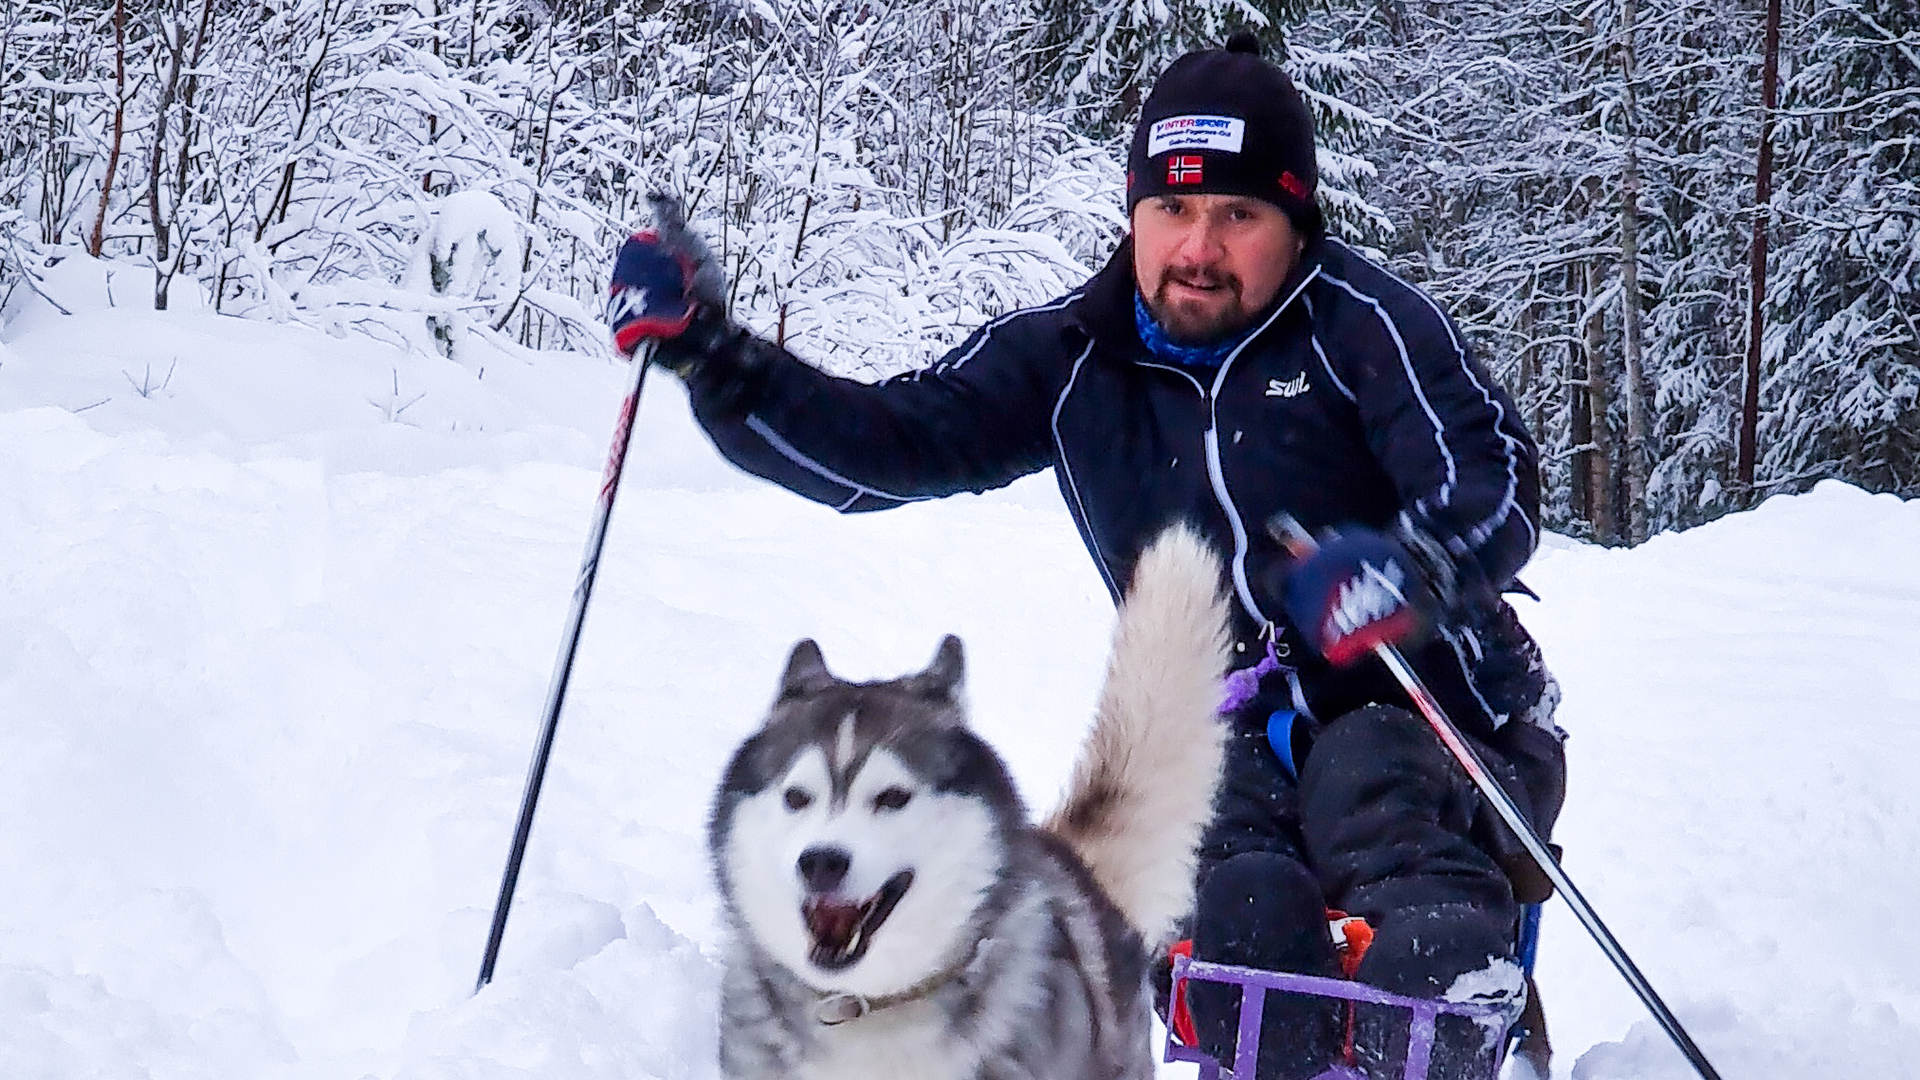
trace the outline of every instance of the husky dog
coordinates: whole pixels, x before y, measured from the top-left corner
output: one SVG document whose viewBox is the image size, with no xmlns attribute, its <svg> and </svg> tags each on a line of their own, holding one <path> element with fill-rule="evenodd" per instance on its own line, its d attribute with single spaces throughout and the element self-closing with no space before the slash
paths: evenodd
<svg viewBox="0 0 1920 1080">
<path fill-rule="evenodd" d="M 1222 764 L 1221 694 L 1229 634 L 1218 559 L 1193 533 L 1175 526 L 1142 555 L 1120 614 L 1097 715 L 1061 805 L 1044 825 L 1032 826 L 1004 764 L 966 725 L 961 644 L 949 635 L 926 671 L 888 681 L 850 684 L 831 675 L 812 640 L 795 645 L 765 725 L 739 749 L 725 773 L 710 822 L 710 851 L 731 931 L 723 985 L 720 1066 L 729 1080 L 1146 1080 L 1154 1074 L 1145 977 L 1150 951 L 1162 948 L 1191 906 L 1195 848 L 1210 811 Z"/>
</svg>

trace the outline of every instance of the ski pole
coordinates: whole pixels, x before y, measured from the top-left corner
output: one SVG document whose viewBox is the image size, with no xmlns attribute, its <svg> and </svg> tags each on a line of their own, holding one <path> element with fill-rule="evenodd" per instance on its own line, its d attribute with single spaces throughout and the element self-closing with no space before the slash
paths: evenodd
<svg viewBox="0 0 1920 1080">
<path fill-rule="evenodd" d="M 1382 642 L 1373 649 L 1398 679 L 1436 733 L 1524 845 L 1535 862 L 1550 879 L 1602 949 L 1703 1080 L 1720 1080 L 1719 1075 L 1687 1032 L 1526 821 L 1505 791 L 1494 781 L 1474 749 L 1464 739 L 1397 648 Z"/>
<path fill-rule="evenodd" d="M 617 421 L 599 495 L 598 509 L 575 585 L 568 623 L 547 694 L 542 726 L 527 777 L 507 863 L 494 909 L 488 942 L 475 990 L 476 994 L 491 981 L 530 832 L 534 811 L 542 786 L 596 574 L 613 505 L 630 440 L 641 389 L 655 349 L 654 340 L 644 340 L 632 362 L 631 381 Z"/>
<path fill-rule="evenodd" d="M 1498 783 L 1396 646 L 1382 641 L 1372 649 L 1400 683 L 1435 733 L 1521 842 L 1542 872 L 1546 874 L 1606 955 L 1703 1080 L 1720 1080 L 1719 1074 L 1577 888 L 1508 795 Z M 1313 552 L 1318 546 L 1311 534 L 1289 515 L 1277 515 L 1268 526 L 1295 555 Z"/>
</svg>

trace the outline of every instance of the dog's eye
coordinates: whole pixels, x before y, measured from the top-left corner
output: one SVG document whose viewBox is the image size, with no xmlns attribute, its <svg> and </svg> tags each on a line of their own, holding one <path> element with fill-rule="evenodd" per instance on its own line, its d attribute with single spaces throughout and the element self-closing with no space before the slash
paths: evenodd
<svg viewBox="0 0 1920 1080">
<path fill-rule="evenodd" d="M 784 793 L 784 805 L 790 811 L 799 811 L 804 809 L 812 803 L 814 797 L 806 791 L 798 787 L 790 787 Z"/>
<path fill-rule="evenodd" d="M 874 799 L 874 809 L 884 811 L 902 809 L 910 800 L 913 794 L 905 788 L 895 786 L 884 789 Z"/>
</svg>

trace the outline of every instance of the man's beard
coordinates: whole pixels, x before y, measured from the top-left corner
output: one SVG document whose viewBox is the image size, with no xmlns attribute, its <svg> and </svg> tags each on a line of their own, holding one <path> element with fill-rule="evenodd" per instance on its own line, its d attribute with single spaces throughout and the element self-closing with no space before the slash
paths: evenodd
<svg viewBox="0 0 1920 1080">
<path fill-rule="evenodd" d="M 1149 311 L 1174 343 L 1191 346 L 1215 344 L 1236 335 L 1251 325 L 1254 313 L 1247 310 L 1242 302 L 1243 288 L 1241 281 L 1233 274 L 1199 270 L 1177 271 L 1172 269 L 1163 272 L 1151 295 L 1144 297 Z M 1170 286 L 1177 277 L 1182 284 L 1214 288 L 1212 303 L 1191 296 L 1175 302 L 1169 295 Z"/>
</svg>

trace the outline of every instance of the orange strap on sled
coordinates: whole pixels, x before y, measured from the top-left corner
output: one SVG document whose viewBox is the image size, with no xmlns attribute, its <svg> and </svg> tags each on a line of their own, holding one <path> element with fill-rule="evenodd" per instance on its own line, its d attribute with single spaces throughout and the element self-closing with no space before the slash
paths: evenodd
<svg viewBox="0 0 1920 1080">
<path fill-rule="evenodd" d="M 1362 918 L 1329 908 L 1326 912 L 1329 932 L 1345 978 L 1353 979 L 1374 937 L 1373 928 Z M 1183 1045 L 1193 1047 L 1198 1046 L 1197 1033 L 1187 998 L 1186 980 L 1181 980 L 1173 989 L 1169 1010 L 1168 1024 L 1174 1037 Z M 1169 946 L 1169 961 L 1183 957 L 1191 959 L 1193 955 L 1192 939 L 1184 939 Z M 1348 1050 L 1351 1055 L 1351 1015 L 1349 1015 Z"/>
<path fill-rule="evenodd" d="M 1327 909 L 1329 929 L 1344 977 L 1350 980 L 1355 978 L 1361 963 L 1374 938 L 1374 930 L 1364 918 L 1349 915 L 1336 909 Z M 1351 1067 L 1355 1061 L 1356 1010 L 1353 1001 L 1345 1003 L 1345 1019 L 1342 1052 L 1342 1060 Z"/>
<path fill-rule="evenodd" d="M 1188 1004 L 1186 980 L 1182 980 L 1173 987 L 1168 1022 L 1174 1036 L 1185 1046 L 1194 1047 L 1198 1045 L 1196 1030 Z M 1193 944 L 1192 939 L 1182 939 L 1169 947 L 1170 960 L 1177 958 L 1192 958 Z"/>
<path fill-rule="evenodd" d="M 1340 962 L 1343 976 L 1350 980 L 1356 977 L 1358 969 L 1374 937 L 1373 928 L 1362 918 L 1334 909 L 1328 909 L 1326 913 L 1328 920 L 1330 934 Z"/>
</svg>

